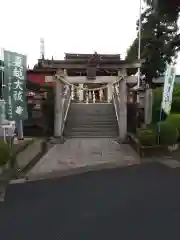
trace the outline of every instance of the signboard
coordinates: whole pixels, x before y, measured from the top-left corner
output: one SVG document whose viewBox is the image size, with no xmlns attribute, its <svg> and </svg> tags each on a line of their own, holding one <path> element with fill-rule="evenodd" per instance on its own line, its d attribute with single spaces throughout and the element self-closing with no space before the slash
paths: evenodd
<svg viewBox="0 0 180 240">
<path fill-rule="evenodd" d="M 27 119 L 28 116 L 27 111 L 27 101 L 26 97 L 27 93 L 26 86 L 26 73 L 27 59 L 25 55 L 23 55 L 16 53 L 8 51 L 4 51 L 4 84 L 5 86 L 3 92 L 3 97 L 6 102 L 6 115 L 8 120 L 15 120 L 15 121 Z"/>
<path fill-rule="evenodd" d="M 170 113 L 172 101 L 172 97 L 174 85 L 176 75 L 176 71 L 174 66 L 172 65 L 168 65 L 167 70 L 165 75 L 164 86 L 163 96 L 162 103 L 162 108 L 164 112 L 168 115 Z"/>
<path fill-rule="evenodd" d="M 0 100 L 0 125 L 4 123 L 5 119 L 5 101 L 4 100 Z"/>
</svg>

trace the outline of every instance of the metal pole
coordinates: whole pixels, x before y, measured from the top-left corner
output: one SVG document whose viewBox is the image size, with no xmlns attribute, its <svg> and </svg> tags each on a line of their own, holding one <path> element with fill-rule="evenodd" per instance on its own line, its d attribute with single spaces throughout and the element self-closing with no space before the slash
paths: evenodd
<svg viewBox="0 0 180 240">
<path fill-rule="evenodd" d="M 22 120 L 19 120 L 16 122 L 18 135 L 18 140 L 23 140 L 24 139 L 23 130 L 23 124 Z"/>
<path fill-rule="evenodd" d="M 138 35 L 138 60 L 142 59 L 141 58 L 141 26 L 142 28 L 141 16 L 142 0 L 140 0 L 139 13 L 139 20 Z M 140 68 L 138 68 L 138 82 L 137 87 L 139 91 L 140 83 Z M 139 103 L 139 92 L 137 92 L 137 103 Z"/>
<path fill-rule="evenodd" d="M 4 50 L 5 49 L 1 48 L 1 58 L 2 62 L 1 71 L 1 76 L 2 80 L 1 85 L 1 96 L 2 94 L 1 98 L 3 99 L 3 94 L 4 80 L 4 73 L 3 75 L 4 71 L 4 65 L 3 67 L 4 59 Z"/>
</svg>

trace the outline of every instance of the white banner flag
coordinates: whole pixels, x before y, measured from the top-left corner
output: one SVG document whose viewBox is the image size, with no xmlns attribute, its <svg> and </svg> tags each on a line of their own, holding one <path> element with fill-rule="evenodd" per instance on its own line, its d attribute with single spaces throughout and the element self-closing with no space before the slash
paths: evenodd
<svg viewBox="0 0 180 240">
<path fill-rule="evenodd" d="M 168 65 L 167 68 L 164 81 L 164 87 L 162 103 L 162 108 L 167 115 L 169 114 L 171 109 L 172 99 L 174 85 L 176 74 L 176 70 L 174 65 Z"/>
</svg>

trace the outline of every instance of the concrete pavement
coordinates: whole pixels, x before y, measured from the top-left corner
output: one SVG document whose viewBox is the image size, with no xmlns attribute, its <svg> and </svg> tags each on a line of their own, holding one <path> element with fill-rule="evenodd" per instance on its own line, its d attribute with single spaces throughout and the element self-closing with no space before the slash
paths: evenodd
<svg viewBox="0 0 180 240">
<path fill-rule="evenodd" d="M 37 240 L 41 239 L 46 240 L 80 240 L 118 239 L 129 240 L 136 239 L 141 240 L 157 240 L 161 239 L 166 240 L 179 240 L 180 232 L 179 224 L 180 220 L 180 193 L 179 189 L 180 179 L 180 170 L 169 168 L 157 163 L 149 163 L 129 167 L 85 173 L 75 176 L 64 177 L 60 179 L 44 180 L 22 184 L 10 185 L 8 189 L 4 203 L 0 203 L 0 235 L 1 239 L 11 240 L 13 239 L 24 240 Z"/>
<path fill-rule="evenodd" d="M 27 175 L 29 179 L 41 177 L 46 176 L 57 174 L 61 174 L 63 172 L 69 172 L 77 171 L 82 168 L 82 171 L 91 170 L 97 167 L 101 168 L 109 166 L 126 166 L 140 163 L 140 158 L 132 148 L 127 144 L 119 144 L 115 139 L 99 138 L 86 138 L 84 139 L 78 138 L 76 139 L 69 139 L 63 144 L 57 144 L 44 156 L 42 158 L 30 171 Z"/>
</svg>

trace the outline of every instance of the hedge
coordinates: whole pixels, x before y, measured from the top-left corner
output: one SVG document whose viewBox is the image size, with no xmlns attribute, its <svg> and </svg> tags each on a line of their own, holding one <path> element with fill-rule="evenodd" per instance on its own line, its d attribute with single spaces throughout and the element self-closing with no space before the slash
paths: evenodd
<svg viewBox="0 0 180 240">
<path fill-rule="evenodd" d="M 171 114 L 167 117 L 166 121 L 170 123 L 176 127 L 179 131 L 180 133 L 180 114 Z"/>
<path fill-rule="evenodd" d="M 10 160 L 11 152 L 8 144 L 1 140 L 0 143 L 0 166 L 3 166 L 4 165 Z"/>
<path fill-rule="evenodd" d="M 176 143 L 177 143 L 178 138 L 179 136 L 179 132 L 175 125 L 174 125 L 171 123 L 167 121 L 163 121 L 158 123 L 160 127 L 160 144 L 165 145 L 172 145 Z"/>
<path fill-rule="evenodd" d="M 173 96 L 172 102 L 171 111 L 172 113 L 176 113 L 180 112 L 180 96 L 175 96 L 174 98 Z"/>
<path fill-rule="evenodd" d="M 147 146 L 152 146 L 157 144 L 158 130 L 158 124 L 159 124 L 160 128 L 160 144 L 163 145 L 172 145 L 176 143 L 178 139 L 179 135 L 179 132 L 175 125 L 167 121 L 162 121 L 157 124 L 155 125 L 148 126 L 144 129 L 145 128 L 137 129 L 137 130 L 136 134 L 139 141 L 142 145 Z"/>
<path fill-rule="evenodd" d="M 159 120 L 160 111 L 162 98 L 163 93 L 163 89 L 164 88 L 160 87 L 153 90 L 153 100 L 152 117 L 152 121 L 153 123 L 157 123 Z M 171 112 L 173 113 L 177 113 L 180 112 L 180 86 L 179 84 L 175 84 L 174 86 L 172 102 Z M 166 118 L 166 114 L 164 113 L 162 117 L 162 121 L 164 121 Z"/>
<path fill-rule="evenodd" d="M 150 128 L 142 129 L 137 129 L 137 137 L 140 143 L 145 146 L 152 146 L 156 144 L 156 132 L 153 128 L 149 127 Z"/>
</svg>

